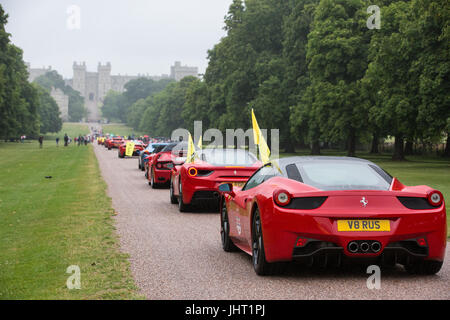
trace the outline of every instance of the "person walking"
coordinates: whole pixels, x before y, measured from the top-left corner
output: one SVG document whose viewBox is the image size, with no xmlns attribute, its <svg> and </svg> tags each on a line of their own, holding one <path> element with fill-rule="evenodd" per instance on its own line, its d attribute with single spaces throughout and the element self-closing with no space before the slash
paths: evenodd
<svg viewBox="0 0 450 320">
<path fill-rule="evenodd" d="M 56 137 L 56 146 L 59 147 L 59 142 L 60 138 L 58 137 Z"/>
<path fill-rule="evenodd" d="M 39 136 L 38 142 L 39 140 L 40 148 L 44 147 L 43 146 L 43 142 L 44 138 L 41 134 L 41 136 Z"/>
<path fill-rule="evenodd" d="M 68 133 L 65 133 L 64 138 L 64 146 L 67 147 L 68 145 L 69 138 L 67 134 Z"/>
</svg>

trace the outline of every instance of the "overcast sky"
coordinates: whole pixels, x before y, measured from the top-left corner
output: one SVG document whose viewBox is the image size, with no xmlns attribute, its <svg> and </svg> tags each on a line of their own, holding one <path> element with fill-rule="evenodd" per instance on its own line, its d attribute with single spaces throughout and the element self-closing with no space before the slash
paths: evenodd
<svg viewBox="0 0 450 320">
<path fill-rule="evenodd" d="M 212 48 L 225 34 L 223 21 L 232 0 L 0 0 L 0 3 L 9 16 L 6 31 L 12 34 L 11 41 L 24 50 L 24 60 L 31 63 L 31 67 L 51 66 L 66 78 L 72 78 L 72 61 L 85 61 L 89 71 L 96 71 L 98 62 L 112 62 L 112 74 L 125 74 L 132 75 L 146 73 L 152 75 L 169 74 L 171 65 L 176 61 L 181 61 L 183 65 L 198 66 L 200 73 L 204 73 L 207 66 L 207 50 Z M 79 25 L 77 18 L 77 8 L 79 8 Z"/>
</svg>

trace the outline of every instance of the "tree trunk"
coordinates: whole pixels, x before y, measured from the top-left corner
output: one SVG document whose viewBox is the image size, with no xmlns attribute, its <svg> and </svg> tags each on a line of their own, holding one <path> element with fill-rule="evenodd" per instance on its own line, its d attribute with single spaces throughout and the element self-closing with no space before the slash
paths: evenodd
<svg viewBox="0 0 450 320">
<path fill-rule="evenodd" d="M 378 133 L 374 132 L 373 134 L 371 146 L 371 150 L 370 153 L 373 154 L 378 154 L 379 152 L 379 138 Z"/>
<path fill-rule="evenodd" d="M 311 155 L 320 155 L 320 144 L 319 140 L 315 140 L 312 142 Z"/>
<path fill-rule="evenodd" d="M 409 140 L 407 140 L 405 145 L 404 154 L 405 155 L 412 155 L 413 153 L 413 141 Z"/>
<path fill-rule="evenodd" d="M 355 129 L 351 127 L 348 138 L 347 151 L 347 156 L 351 157 L 355 157 L 356 155 L 356 140 Z"/>
<path fill-rule="evenodd" d="M 295 153 L 295 148 L 294 141 L 292 139 L 288 139 L 290 140 L 284 141 L 283 146 L 285 154 L 286 153 Z"/>
<path fill-rule="evenodd" d="M 392 157 L 392 160 L 401 160 L 399 161 L 405 160 L 403 151 L 404 149 L 404 140 L 401 134 L 395 136 L 394 153 Z"/>
<path fill-rule="evenodd" d="M 450 132 L 447 132 L 447 136 L 446 145 L 444 153 L 445 158 L 446 157 L 450 157 Z"/>
</svg>

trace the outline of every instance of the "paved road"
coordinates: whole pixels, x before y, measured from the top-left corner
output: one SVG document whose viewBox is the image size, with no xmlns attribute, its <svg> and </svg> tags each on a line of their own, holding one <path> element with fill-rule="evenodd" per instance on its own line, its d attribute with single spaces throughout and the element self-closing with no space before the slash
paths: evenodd
<svg viewBox="0 0 450 320">
<path fill-rule="evenodd" d="M 149 299 L 450 299 L 450 244 L 447 248 L 447 257 L 444 267 L 436 276 L 411 276 L 400 267 L 389 270 L 382 270 L 381 289 L 369 290 L 366 285 L 368 274 L 362 268 L 342 269 L 330 269 L 318 271 L 291 265 L 283 276 L 257 277 L 253 271 L 250 257 L 243 253 L 226 253 L 221 249 L 219 215 L 215 213 L 179 213 L 176 205 L 171 205 L 169 201 L 169 193 L 168 189 L 152 190 L 147 183 L 142 172 L 137 169 L 137 159 L 119 159 L 116 151 L 109 151 L 103 147 L 95 145 L 95 150 L 103 176 L 108 186 L 108 194 L 113 198 L 113 206 L 117 212 L 116 223 L 122 250 L 130 255 L 132 272 L 138 286 Z"/>
</svg>

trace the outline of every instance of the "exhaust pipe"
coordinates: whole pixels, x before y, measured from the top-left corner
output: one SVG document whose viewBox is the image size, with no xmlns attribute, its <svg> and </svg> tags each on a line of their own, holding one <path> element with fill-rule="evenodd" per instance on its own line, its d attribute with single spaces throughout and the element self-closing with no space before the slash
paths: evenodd
<svg viewBox="0 0 450 320">
<path fill-rule="evenodd" d="M 366 252 L 370 249 L 370 245 L 366 242 L 362 242 L 364 243 L 361 243 L 360 248 L 362 252 Z"/>
<path fill-rule="evenodd" d="M 381 246 L 380 242 L 376 241 L 372 243 L 371 246 L 371 250 L 376 253 L 380 251 L 381 250 Z"/>
<path fill-rule="evenodd" d="M 356 253 L 358 251 L 359 247 L 358 243 L 354 241 L 353 241 L 348 244 L 348 248 L 349 252 L 354 253 Z"/>
</svg>

